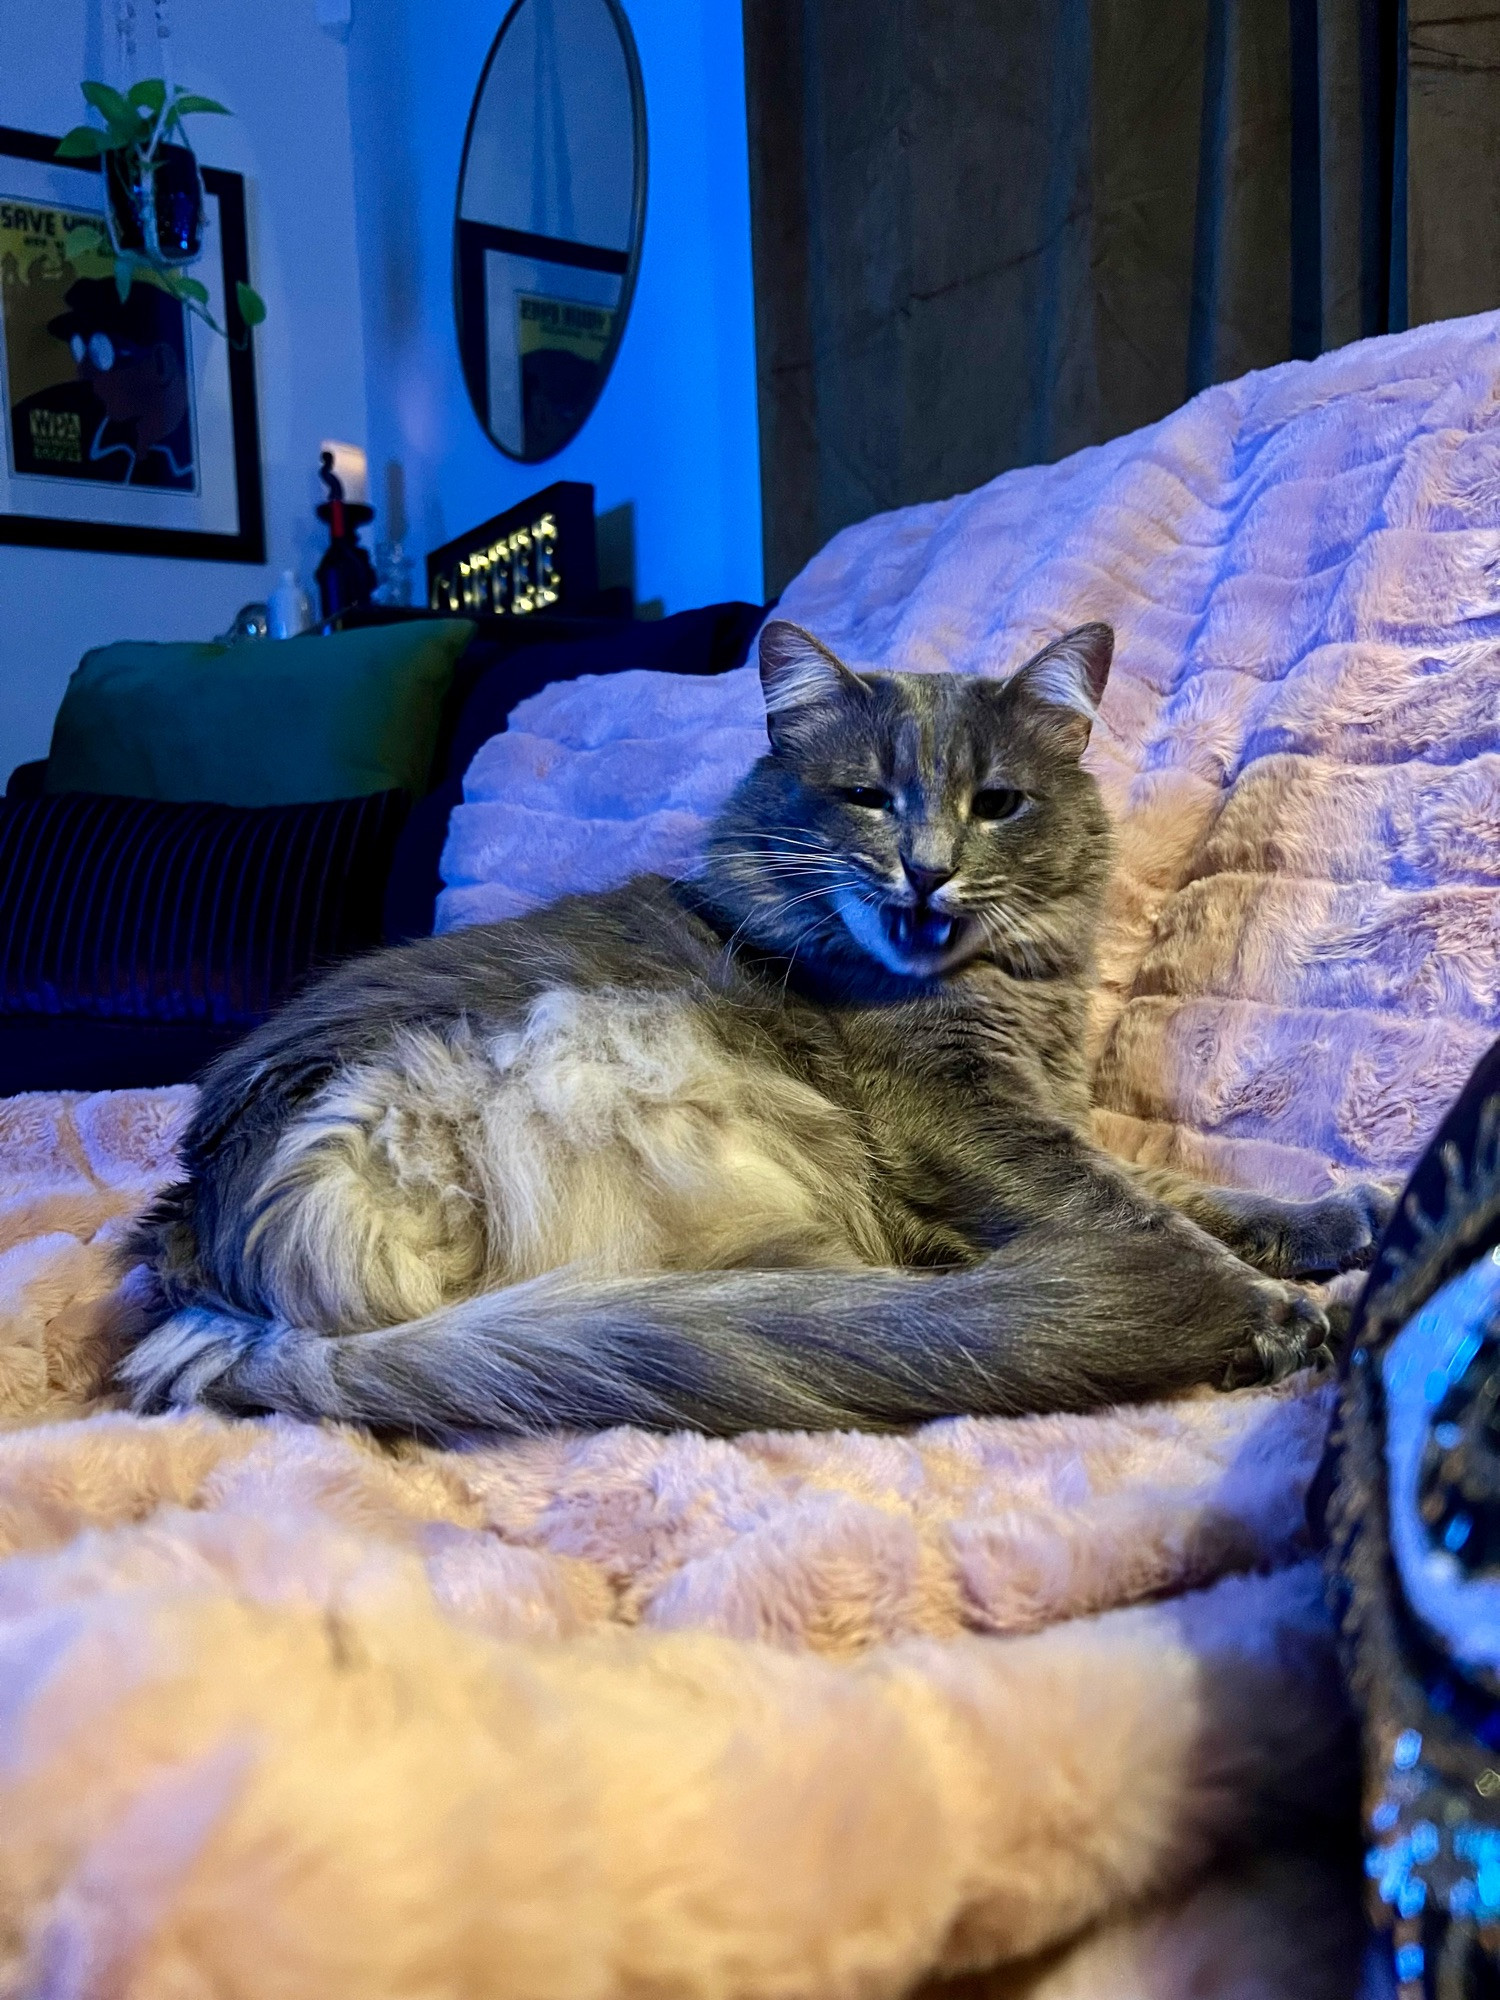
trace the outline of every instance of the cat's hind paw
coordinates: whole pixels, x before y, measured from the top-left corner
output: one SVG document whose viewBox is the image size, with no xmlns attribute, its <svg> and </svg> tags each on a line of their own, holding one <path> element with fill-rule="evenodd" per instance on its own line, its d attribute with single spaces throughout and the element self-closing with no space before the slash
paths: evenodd
<svg viewBox="0 0 1500 2000">
<path fill-rule="evenodd" d="M 1276 1280 L 1259 1278 L 1252 1286 L 1252 1322 L 1246 1337 L 1231 1358 L 1223 1386 L 1228 1389 L 1276 1382 L 1298 1370 L 1331 1359 L 1333 1330 L 1326 1308 L 1302 1287 Z"/>
</svg>

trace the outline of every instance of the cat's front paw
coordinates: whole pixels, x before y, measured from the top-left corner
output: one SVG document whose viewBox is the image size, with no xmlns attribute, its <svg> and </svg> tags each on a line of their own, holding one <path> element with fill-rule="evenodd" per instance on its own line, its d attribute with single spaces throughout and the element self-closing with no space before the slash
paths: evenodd
<svg viewBox="0 0 1500 2000">
<path fill-rule="evenodd" d="M 1396 1198 L 1375 1183 L 1361 1183 L 1307 1205 L 1308 1212 L 1305 1234 L 1294 1247 L 1298 1257 L 1291 1276 L 1319 1277 L 1367 1267 L 1374 1259 L 1376 1248 L 1395 1207 Z"/>
<path fill-rule="evenodd" d="M 1333 1330 L 1326 1308 L 1299 1286 L 1272 1279 L 1256 1279 L 1250 1287 L 1248 1322 L 1243 1340 L 1231 1358 L 1223 1385 L 1227 1389 L 1274 1382 L 1297 1370 L 1331 1360 Z"/>
<path fill-rule="evenodd" d="M 1395 1198 L 1376 1184 L 1364 1183 L 1312 1201 L 1260 1203 L 1239 1218 L 1240 1228 L 1230 1234 L 1231 1246 L 1242 1259 L 1264 1274 L 1288 1279 L 1317 1280 L 1368 1266 L 1373 1260 L 1376 1247 L 1395 1206 Z"/>
</svg>

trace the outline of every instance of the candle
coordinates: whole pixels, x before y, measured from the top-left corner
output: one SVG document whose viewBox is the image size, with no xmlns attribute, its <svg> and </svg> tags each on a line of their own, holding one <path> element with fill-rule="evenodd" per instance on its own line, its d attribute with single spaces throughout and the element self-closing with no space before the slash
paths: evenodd
<svg viewBox="0 0 1500 2000">
<path fill-rule="evenodd" d="M 367 455 L 363 449 L 348 443 L 324 439 L 321 446 L 321 451 L 332 455 L 334 473 L 341 483 L 346 501 L 356 504 L 368 504 L 369 489 Z"/>
</svg>

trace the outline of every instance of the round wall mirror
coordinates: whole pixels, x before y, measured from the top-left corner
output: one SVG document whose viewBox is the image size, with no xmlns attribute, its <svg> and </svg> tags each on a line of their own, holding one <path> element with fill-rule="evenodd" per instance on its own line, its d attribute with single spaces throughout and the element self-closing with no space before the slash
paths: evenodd
<svg viewBox="0 0 1500 2000">
<path fill-rule="evenodd" d="M 489 53 L 470 115 L 460 176 L 455 235 L 455 307 L 462 368 L 475 410 L 492 441 L 511 457 L 532 462 L 554 455 L 578 433 L 601 393 L 625 327 L 640 253 L 646 194 L 646 125 L 640 69 L 630 26 L 616 0 L 516 0 Z"/>
</svg>

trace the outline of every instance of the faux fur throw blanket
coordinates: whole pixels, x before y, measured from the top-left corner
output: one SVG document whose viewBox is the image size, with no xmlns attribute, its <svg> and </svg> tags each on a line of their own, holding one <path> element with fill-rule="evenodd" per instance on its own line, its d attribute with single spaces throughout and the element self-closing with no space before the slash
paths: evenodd
<svg viewBox="0 0 1500 2000">
<path fill-rule="evenodd" d="M 1117 656 L 1090 755 L 1118 827 L 1121 855 L 1097 1007 L 1099 1137 L 1117 1151 L 1267 1190 L 1315 1193 L 1342 1176 L 1401 1177 L 1500 1024 L 1500 421 L 1500 315 L 1487 315 L 1358 345 L 1212 389 L 1153 427 L 1053 465 L 1008 473 L 970 495 L 877 517 L 838 536 L 787 589 L 777 613 L 809 626 L 854 665 L 1004 674 L 1060 630 L 1092 618 L 1117 627 Z M 691 869 L 709 816 L 765 741 L 756 675 L 750 668 L 709 681 L 641 673 L 557 685 L 532 698 L 474 760 L 447 842 L 443 926 L 512 913 L 573 886 L 606 887 L 643 868 Z"/>
<path fill-rule="evenodd" d="M 188 1094 L 159 1092 L 0 1104 L 0 1994 L 63 2000 L 429 2000 L 457 1994 L 536 2000 L 880 2000 L 921 1990 L 958 2000 L 1332 2000 L 1349 1992 L 1359 1951 L 1356 1881 L 1326 1829 L 1350 1827 L 1351 1743 L 1301 1508 L 1330 1393 L 1317 1383 L 1082 1419 L 949 1421 L 904 1438 L 772 1435 L 728 1443 L 620 1432 L 446 1455 L 276 1422 L 133 1419 L 108 1408 L 110 1236 L 169 1171 Z M 1500 481 L 1495 321 L 1426 329 L 1218 389 L 1141 436 L 847 532 L 790 589 L 783 607 L 859 661 L 1002 671 L 1062 625 L 1107 616 L 1122 636 L 1096 753 L 1124 849 L 1099 1003 L 1101 1133 L 1120 1149 L 1294 1190 L 1356 1172 L 1401 1173 L 1496 1023 Z M 549 691 L 480 754 L 448 850 L 450 923 L 693 856 L 705 816 L 761 741 L 752 676 L 707 682 L 636 676 Z"/>
<path fill-rule="evenodd" d="M 357 1436 L 285 1423 L 135 1418 L 106 1410 L 111 1236 L 170 1166 L 190 1094 L 179 1090 L 0 1102 L 0 1663 L 0 1993 L 36 2000 L 424 2000 L 440 1995 L 571 2000 L 662 1994 L 697 2000 L 884 2000 L 941 1973 L 1009 1965 L 957 1993 L 1053 2000 L 1343 2000 L 1357 1951 L 1354 1904 L 1335 1867 L 1296 1851 L 1350 1805 L 1350 1746 L 1316 1566 L 1305 1552 L 1301 1495 L 1322 1443 L 1329 1390 L 1309 1385 L 1083 1419 L 942 1422 L 907 1438 L 769 1435 L 731 1443 L 621 1431 L 461 1453 L 382 1449 Z"/>
</svg>

